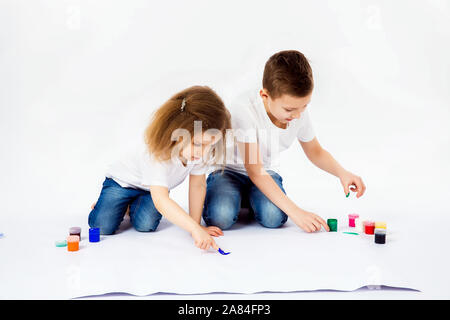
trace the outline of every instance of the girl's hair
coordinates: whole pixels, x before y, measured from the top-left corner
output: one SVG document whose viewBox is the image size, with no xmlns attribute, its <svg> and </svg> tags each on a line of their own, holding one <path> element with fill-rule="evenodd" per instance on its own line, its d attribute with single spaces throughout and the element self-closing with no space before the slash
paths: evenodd
<svg viewBox="0 0 450 320">
<path fill-rule="evenodd" d="M 209 129 L 215 129 L 220 131 L 222 135 L 222 140 L 217 143 L 215 147 L 211 148 L 211 160 L 217 163 L 217 159 L 224 157 L 226 129 L 231 129 L 231 117 L 222 100 L 212 89 L 206 86 L 192 86 L 181 91 L 175 94 L 158 109 L 154 113 L 150 123 L 145 131 L 145 141 L 150 152 L 158 161 L 165 161 L 171 158 L 172 149 L 180 142 L 173 139 L 172 135 L 176 129 L 183 129 L 188 131 L 192 139 L 194 136 L 194 121 L 201 121 L 202 133 Z M 192 141 L 182 141 L 186 144 Z"/>
</svg>

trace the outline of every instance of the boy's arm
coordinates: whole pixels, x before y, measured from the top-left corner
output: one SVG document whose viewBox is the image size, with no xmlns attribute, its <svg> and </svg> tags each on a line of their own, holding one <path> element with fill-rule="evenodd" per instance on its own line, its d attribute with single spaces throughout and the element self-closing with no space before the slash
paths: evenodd
<svg viewBox="0 0 450 320">
<path fill-rule="evenodd" d="M 244 161 L 244 165 L 251 180 L 267 198 L 271 200 L 274 204 L 289 216 L 299 227 L 308 232 L 313 232 L 321 229 L 321 224 L 329 232 L 329 227 L 323 219 L 316 215 L 299 208 L 281 189 L 272 178 L 265 170 L 262 164 L 259 151 L 259 147 L 257 143 L 249 143 L 237 142 L 238 147 Z"/>
<path fill-rule="evenodd" d="M 344 189 L 345 194 L 348 195 L 349 189 L 354 192 L 357 192 L 357 198 L 361 197 L 364 193 L 366 188 L 361 178 L 346 170 L 335 160 L 329 152 L 322 148 L 318 141 L 316 137 L 314 139 L 308 142 L 302 142 L 300 139 L 299 142 L 309 160 L 315 165 L 319 168 L 339 178 Z M 353 188 L 349 187 L 353 185 Z"/>
</svg>

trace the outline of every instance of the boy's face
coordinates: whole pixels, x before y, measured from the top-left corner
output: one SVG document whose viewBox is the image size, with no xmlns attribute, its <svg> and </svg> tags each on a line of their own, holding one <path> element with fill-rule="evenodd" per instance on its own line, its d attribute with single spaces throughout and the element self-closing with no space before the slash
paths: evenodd
<svg viewBox="0 0 450 320">
<path fill-rule="evenodd" d="M 298 97 L 284 94 L 279 97 L 275 99 L 271 98 L 266 89 L 260 90 L 260 95 L 263 100 L 264 105 L 267 111 L 275 118 L 282 123 L 285 124 L 289 122 L 294 119 L 299 119 L 304 111 L 311 100 L 312 92 L 308 96 L 302 97 Z"/>
</svg>

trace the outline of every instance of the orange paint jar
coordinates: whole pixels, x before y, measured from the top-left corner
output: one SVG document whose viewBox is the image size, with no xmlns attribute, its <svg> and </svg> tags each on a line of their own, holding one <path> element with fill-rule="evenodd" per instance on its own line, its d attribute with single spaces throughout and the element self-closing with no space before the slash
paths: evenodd
<svg viewBox="0 0 450 320">
<path fill-rule="evenodd" d="M 78 251 L 79 249 L 79 236 L 69 236 L 67 239 L 67 245 L 68 251 Z"/>
</svg>

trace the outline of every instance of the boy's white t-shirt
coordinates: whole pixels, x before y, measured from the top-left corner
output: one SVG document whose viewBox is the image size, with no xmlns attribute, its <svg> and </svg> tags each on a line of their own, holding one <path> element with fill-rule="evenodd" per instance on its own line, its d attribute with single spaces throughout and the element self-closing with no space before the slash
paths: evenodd
<svg viewBox="0 0 450 320">
<path fill-rule="evenodd" d="M 260 89 L 256 88 L 241 95 L 229 106 L 234 136 L 238 142 L 251 143 L 257 142 L 259 147 L 260 153 L 265 170 L 271 170 L 279 173 L 279 154 L 290 147 L 296 139 L 305 142 L 311 141 L 315 136 L 312 122 L 308 111 L 306 110 L 302 113 L 299 119 L 294 119 L 290 121 L 286 129 L 279 128 L 272 123 L 265 109 L 262 99 L 259 94 Z M 233 145 L 234 150 L 227 148 L 227 152 L 232 151 L 234 161 L 227 160 L 226 165 L 226 169 L 236 171 L 240 173 L 247 174 L 241 155 L 236 145 Z"/>
<path fill-rule="evenodd" d="M 201 175 L 205 174 L 207 170 L 207 166 L 201 163 L 195 162 L 189 162 L 184 166 L 179 158 L 162 162 L 157 161 L 148 151 L 145 147 L 138 147 L 125 155 L 122 159 L 111 164 L 108 168 L 105 175 L 107 178 L 111 178 L 123 187 L 128 187 L 141 189 L 149 191 L 149 187 L 155 185 L 167 187 L 170 190 L 181 184 L 188 175 Z"/>
</svg>

